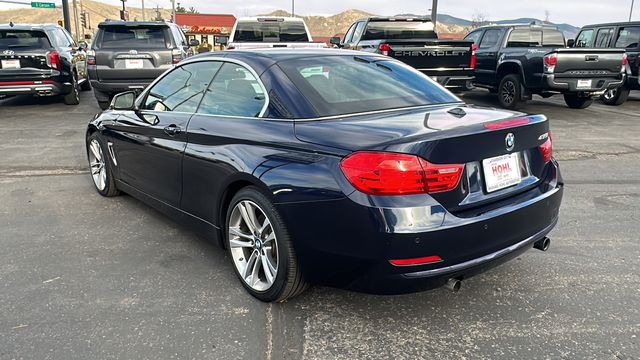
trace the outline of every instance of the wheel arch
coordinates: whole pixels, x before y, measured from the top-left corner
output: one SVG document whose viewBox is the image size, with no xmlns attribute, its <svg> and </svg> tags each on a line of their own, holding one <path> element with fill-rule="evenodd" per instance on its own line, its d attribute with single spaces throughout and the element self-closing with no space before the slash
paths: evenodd
<svg viewBox="0 0 640 360">
<path fill-rule="evenodd" d="M 522 66 L 519 62 L 513 61 L 505 61 L 500 64 L 497 70 L 497 78 L 499 83 L 502 78 L 507 75 L 512 74 L 516 74 L 520 76 L 523 85 L 526 84 L 526 80 Z"/>
</svg>

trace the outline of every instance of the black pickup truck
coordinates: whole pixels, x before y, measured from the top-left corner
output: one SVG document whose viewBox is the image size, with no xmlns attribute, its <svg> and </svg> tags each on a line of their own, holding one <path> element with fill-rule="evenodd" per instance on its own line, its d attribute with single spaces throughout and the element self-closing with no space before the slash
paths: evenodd
<svg viewBox="0 0 640 360">
<path fill-rule="evenodd" d="M 87 47 L 86 43 L 77 44 L 66 30 L 59 26 L 51 24 L 36 25 L 11 23 L 0 25 L 0 98 L 18 95 L 51 96 L 63 95 L 64 104 L 75 105 L 79 104 L 79 90 L 90 90 L 90 86 L 87 76 L 85 51 Z"/>
<path fill-rule="evenodd" d="M 639 75 L 640 65 L 640 22 L 620 22 L 616 23 L 610 23 L 583 26 L 575 41 L 569 39 L 568 44 L 574 48 L 602 48 L 625 49 L 627 56 L 627 79 L 624 85 L 619 88 L 611 89 L 603 94 L 602 99 L 603 103 L 610 105 L 620 105 L 625 102 L 629 95 L 630 90 L 640 90 L 640 79 Z"/>
<path fill-rule="evenodd" d="M 370 17 L 355 21 L 346 33 L 343 39 L 335 37 L 331 39 L 331 43 L 338 47 L 347 49 L 378 53 L 395 58 L 418 70 L 447 87 L 467 89 L 473 79 L 473 69 L 475 65 L 474 45 L 471 41 L 455 40 L 439 40 L 432 21 L 427 17 Z"/>
<path fill-rule="evenodd" d="M 626 76 L 625 70 L 626 58 L 624 49 L 620 49 L 566 48 L 564 35 L 555 26 L 549 25 L 527 24 L 525 25 L 506 25 L 482 27 L 468 34 L 465 39 L 477 44 L 476 56 L 475 79 L 474 84 L 498 93 L 498 100 L 504 108 L 515 109 L 521 101 L 529 100 L 534 93 L 546 98 L 556 94 L 563 94 L 566 104 L 571 108 L 584 109 L 592 104 L 594 97 L 600 96 L 610 89 L 618 88 L 624 83 Z"/>
</svg>

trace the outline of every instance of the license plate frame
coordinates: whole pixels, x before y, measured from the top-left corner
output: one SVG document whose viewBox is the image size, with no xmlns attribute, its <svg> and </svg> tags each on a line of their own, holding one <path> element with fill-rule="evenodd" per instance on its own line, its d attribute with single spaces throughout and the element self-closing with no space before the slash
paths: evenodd
<svg viewBox="0 0 640 360">
<path fill-rule="evenodd" d="M 591 79 L 579 79 L 577 82 L 577 88 L 580 89 L 590 89 L 592 86 L 593 80 Z"/>
<path fill-rule="evenodd" d="M 2 69 L 20 69 L 21 67 L 20 60 L 18 59 L 8 59 L 4 60 L 0 60 L 0 62 Z"/>
<path fill-rule="evenodd" d="M 125 59 L 125 68 L 128 69 L 140 69 L 144 68 L 144 59 Z"/>
<path fill-rule="evenodd" d="M 487 193 L 495 192 L 519 184 L 522 180 L 522 176 L 520 170 L 520 160 L 519 153 L 514 153 L 485 159 L 482 162 L 485 186 Z"/>
</svg>

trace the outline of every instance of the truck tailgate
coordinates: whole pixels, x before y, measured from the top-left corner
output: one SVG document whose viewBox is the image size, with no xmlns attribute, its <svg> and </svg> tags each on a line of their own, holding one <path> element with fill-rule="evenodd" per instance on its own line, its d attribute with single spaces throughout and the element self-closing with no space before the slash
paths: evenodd
<svg viewBox="0 0 640 360">
<path fill-rule="evenodd" d="M 427 40 L 394 40 L 385 42 L 390 46 L 391 50 L 389 55 L 419 70 L 432 69 L 449 69 L 470 68 L 472 49 L 472 42 L 468 41 L 444 40 L 431 39 Z"/>
<path fill-rule="evenodd" d="M 557 64 L 555 68 L 556 77 L 591 78 L 595 76 L 600 77 L 615 77 L 619 76 L 625 51 L 624 49 L 583 49 L 571 48 L 569 49 L 557 49 L 553 51 L 557 53 Z"/>
</svg>

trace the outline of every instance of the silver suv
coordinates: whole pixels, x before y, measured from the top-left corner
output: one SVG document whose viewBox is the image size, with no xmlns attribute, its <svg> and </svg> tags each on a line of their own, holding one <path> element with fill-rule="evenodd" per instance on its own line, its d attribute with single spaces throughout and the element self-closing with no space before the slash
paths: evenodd
<svg viewBox="0 0 640 360">
<path fill-rule="evenodd" d="M 90 50 L 87 55 L 87 64 L 90 81 L 100 108 L 107 109 L 114 95 L 118 93 L 131 90 L 140 91 L 150 84 L 154 79 L 178 62 L 187 57 L 189 45 L 194 46 L 198 44 L 188 44 L 185 36 L 181 29 L 174 23 L 144 21 L 107 21 L 99 24 L 97 33 Z"/>
</svg>

